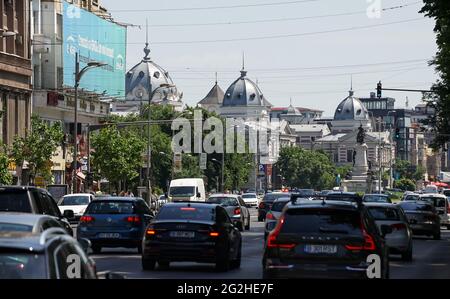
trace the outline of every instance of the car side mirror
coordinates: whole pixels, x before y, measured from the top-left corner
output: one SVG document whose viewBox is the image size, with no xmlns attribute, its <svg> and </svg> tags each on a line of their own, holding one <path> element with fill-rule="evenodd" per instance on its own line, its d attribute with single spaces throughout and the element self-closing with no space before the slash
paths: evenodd
<svg viewBox="0 0 450 299">
<path fill-rule="evenodd" d="M 68 219 L 72 219 L 75 218 L 74 211 L 72 210 L 65 210 L 63 213 L 63 217 Z"/>
<path fill-rule="evenodd" d="M 79 239 L 78 242 L 82 248 L 85 253 L 88 253 L 88 251 L 91 247 L 91 241 L 89 239 L 83 238 L 81 239 Z"/>
<path fill-rule="evenodd" d="M 385 237 L 387 235 L 392 233 L 392 229 L 391 226 L 387 225 L 381 225 L 380 229 L 381 231 L 382 236 Z"/>
</svg>

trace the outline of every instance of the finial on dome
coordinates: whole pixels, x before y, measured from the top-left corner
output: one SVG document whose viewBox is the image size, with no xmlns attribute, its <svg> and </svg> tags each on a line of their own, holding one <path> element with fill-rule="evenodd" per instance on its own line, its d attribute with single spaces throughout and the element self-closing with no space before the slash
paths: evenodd
<svg viewBox="0 0 450 299">
<path fill-rule="evenodd" d="M 149 47 L 149 36 L 148 23 L 148 19 L 146 19 L 146 41 L 144 51 L 145 55 L 144 60 L 150 60 L 150 59 L 149 55 L 151 51 Z"/>
<path fill-rule="evenodd" d="M 245 71 L 245 52 L 243 52 L 242 55 L 242 64 L 241 77 L 245 77 L 247 75 L 247 71 Z"/>
<path fill-rule="evenodd" d="M 350 97 L 354 95 L 353 86 L 353 77 L 351 74 L 351 85 L 350 89 L 349 94 Z"/>
</svg>

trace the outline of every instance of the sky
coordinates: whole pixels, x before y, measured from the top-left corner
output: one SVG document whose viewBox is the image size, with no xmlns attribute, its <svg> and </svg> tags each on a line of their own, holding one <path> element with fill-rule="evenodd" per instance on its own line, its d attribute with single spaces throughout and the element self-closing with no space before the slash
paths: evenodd
<svg viewBox="0 0 450 299">
<path fill-rule="evenodd" d="M 146 35 L 146 18 L 149 24 L 149 40 L 152 60 L 168 71 L 177 87 L 184 92 L 184 103 L 194 105 L 203 98 L 214 85 L 216 71 L 219 85 L 225 90 L 240 74 L 243 52 L 248 77 L 258 83 L 266 98 L 276 107 L 288 107 L 291 97 L 294 106 L 324 110 L 324 116 L 332 116 L 339 102 L 347 97 L 352 82 L 356 97 L 366 97 L 375 90 L 378 81 L 382 80 L 384 88 L 428 89 L 437 78 L 433 68 L 427 65 L 437 51 L 433 29 L 434 21 L 418 13 L 423 4 L 419 0 L 301 0 L 173 0 L 167 1 L 131 0 L 125 1 L 101 0 L 101 4 L 108 9 L 116 21 L 136 25 L 128 27 L 127 65 L 129 69 L 142 60 Z M 385 91 L 382 95 L 396 98 L 396 108 L 405 108 L 407 97 L 410 109 L 422 101 L 422 93 L 396 92 Z M 369 8 L 384 8 L 379 15 Z"/>
</svg>

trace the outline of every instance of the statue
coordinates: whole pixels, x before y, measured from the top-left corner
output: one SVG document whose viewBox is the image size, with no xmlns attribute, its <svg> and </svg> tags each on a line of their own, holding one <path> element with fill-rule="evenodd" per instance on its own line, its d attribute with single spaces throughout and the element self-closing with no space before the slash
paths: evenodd
<svg viewBox="0 0 450 299">
<path fill-rule="evenodd" d="M 363 125 L 361 125 L 358 130 L 357 139 L 357 143 L 362 144 L 364 144 L 365 140 L 366 133 L 364 128 L 361 126 Z"/>
</svg>

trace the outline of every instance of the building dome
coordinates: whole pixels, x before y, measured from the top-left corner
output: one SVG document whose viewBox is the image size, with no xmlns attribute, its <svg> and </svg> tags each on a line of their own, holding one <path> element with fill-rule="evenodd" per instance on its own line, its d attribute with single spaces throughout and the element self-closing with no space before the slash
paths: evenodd
<svg viewBox="0 0 450 299">
<path fill-rule="evenodd" d="M 232 83 L 225 93 L 222 105 L 222 107 L 233 107 L 237 106 L 258 107 L 270 107 L 272 106 L 265 98 L 262 92 L 259 88 L 256 83 L 255 83 L 247 77 L 247 73 L 245 70 L 241 70 L 241 76 L 237 80 Z"/>
<path fill-rule="evenodd" d="M 334 121 L 369 121 L 369 115 L 368 111 L 361 101 L 353 96 L 353 91 L 350 91 L 350 95 L 339 104 L 335 112 Z"/>
<path fill-rule="evenodd" d="M 153 91 L 152 102 L 156 103 L 161 102 L 161 103 L 174 102 L 180 102 L 182 95 L 177 89 L 167 71 L 157 64 L 153 62 L 149 56 L 150 50 L 147 43 L 144 50 L 145 56 L 142 61 L 127 72 L 126 77 L 126 101 L 148 101 L 149 96 Z"/>
</svg>

